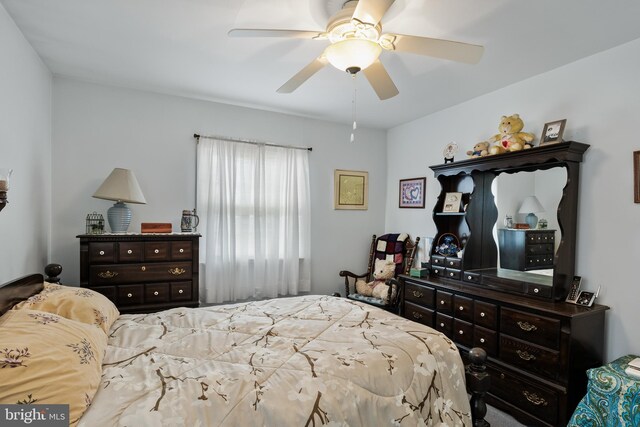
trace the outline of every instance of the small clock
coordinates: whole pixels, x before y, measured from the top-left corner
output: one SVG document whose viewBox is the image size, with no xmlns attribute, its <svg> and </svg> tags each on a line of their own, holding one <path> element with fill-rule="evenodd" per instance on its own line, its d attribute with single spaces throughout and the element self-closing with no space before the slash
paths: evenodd
<svg viewBox="0 0 640 427">
<path fill-rule="evenodd" d="M 453 162 L 455 154 L 457 153 L 458 149 L 458 145 L 454 142 L 449 142 L 445 147 L 443 151 L 444 159 L 444 163 Z"/>
</svg>

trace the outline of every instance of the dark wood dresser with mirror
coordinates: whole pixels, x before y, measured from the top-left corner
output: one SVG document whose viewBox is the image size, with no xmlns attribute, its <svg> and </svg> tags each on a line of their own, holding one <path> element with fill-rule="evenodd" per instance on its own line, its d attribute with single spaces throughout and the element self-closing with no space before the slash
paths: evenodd
<svg viewBox="0 0 640 427">
<path fill-rule="evenodd" d="M 170 234 L 110 234 L 92 235 L 86 234 L 77 236 L 80 240 L 80 285 L 102 293 L 115 303 L 121 313 L 137 313 L 158 311 L 176 307 L 197 307 L 199 303 L 199 234 L 191 233 L 172 233 Z"/>
<path fill-rule="evenodd" d="M 399 277 L 402 291 L 401 313 L 404 317 L 427 325 L 444 333 L 458 345 L 464 358 L 471 347 L 481 347 L 488 353 L 487 368 L 492 377 L 487 402 L 509 413 L 526 425 L 565 426 L 578 403 L 585 393 L 587 383 L 586 370 L 603 364 L 605 314 L 609 307 L 598 305 L 584 307 L 563 302 L 575 273 L 575 249 L 580 163 L 589 145 L 576 142 L 565 142 L 512 153 L 471 159 L 431 167 L 441 185 L 441 192 L 434 208 L 433 217 L 437 230 L 430 252 L 429 277 L 417 278 L 404 275 Z M 517 210 L 523 198 L 535 194 L 547 208 L 548 229 L 514 230 L 506 227 L 501 219 Z M 463 193 L 460 213 L 443 212 L 447 192 Z M 443 237 L 448 235 L 465 244 L 451 247 Z"/>
</svg>

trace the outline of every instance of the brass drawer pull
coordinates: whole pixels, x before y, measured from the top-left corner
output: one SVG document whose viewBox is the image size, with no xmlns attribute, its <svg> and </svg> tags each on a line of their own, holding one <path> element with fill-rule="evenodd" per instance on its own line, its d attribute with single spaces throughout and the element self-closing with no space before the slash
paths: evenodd
<svg viewBox="0 0 640 427">
<path fill-rule="evenodd" d="M 180 268 L 176 267 L 168 270 L 169 273 L 176 276 L 184 274 L 186 271 L 187 270 Z"/>
<path fill-rule="evenodd" d="M 516 352 L 520 358 L 526 361 L 536 360 L 534 359 L 536 359 L 535 355 L 531 354 L 526 351 L 517 350 Z"/>
<path fill-rule="evenodd" d="M 537 329 L 537 327 L 527 322 L 518 321 L 517 323 L 519 327 L 523 330 L 529 332 L 538 330 Z"/>
<path fill-rule="evenodd" d="M 179 248 L 179 253 L 184 253 L 184 249 L 182 247 L 180 250 Z"/>
<path fill-rule="evenodd" d="M 413 290 L 415 291 L 412 291 L 413 296 L 417 298 L 421 298 L 425 295 L 421 292 L 417 291 Z"/>
<path fill-rule="evenodd" d="M 158 296 L 159 294 L 159 292 L 158 291 L 154 291 L 153 295 L 154 293 L 154 296 Z"/>
<path fill-rule="evenodd" d="M 531 393 L 525 390 L 522 393 L 528 401 L 537 406 L 546 406 L 549 404 L 548 403 L 544 398 L 540 397 L 535 393 Z"/>
<path fill-rule="evenodd" d="M 423 318 L 423 315 L 419 313 L 415 312 L 414 311 L 413 316 L 415 319 L 419 319 Z"/>
<path fill-rule="evenodd" d="M 100 272 L 96 275 L 98 275 L 98 277 L 105 279 L 110 279 L 115 277 L 119 275 L 118 274 L 117 272 L 112 272 L 108 270 L 104 272 Z"/>
</svg>

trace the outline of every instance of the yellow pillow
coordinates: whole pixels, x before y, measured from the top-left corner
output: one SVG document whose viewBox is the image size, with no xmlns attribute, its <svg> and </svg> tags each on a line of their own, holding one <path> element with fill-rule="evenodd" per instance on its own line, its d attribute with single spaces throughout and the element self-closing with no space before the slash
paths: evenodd
<svg viewBox="0 0 640 427">
<path fill-rule="evenodd" d="M 112 325 L 118 317 L 120 313 L 112 302 L 100 293 L 84 288 L 64 286 L 45 282 L 44 288 L 41 292 L 14 306 L 14 310 L 26 308 L 57 314 L 69 319 L 97 326 L 107 333 Z"/>
<path fill-rule="evenodd" d="M 27 403 L 40 404 L 69 404 L 69 415 L 72 426 L 76 423 L 89 406 L 99 385 L 101 377 L 101 366 L 107 344 L 107 336 L 100 330 L 90 325 L 70 320 L 54 314 L 38 311 L 24 309 L 9 311 L 0 317 L 0 403 L 7 404 Z"/>
</svg>

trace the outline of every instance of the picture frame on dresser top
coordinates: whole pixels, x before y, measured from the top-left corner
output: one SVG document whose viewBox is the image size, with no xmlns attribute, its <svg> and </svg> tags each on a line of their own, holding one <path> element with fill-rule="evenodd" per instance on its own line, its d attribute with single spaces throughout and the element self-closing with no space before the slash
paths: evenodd
<svg viewBox="0 0 640 427">
<path fill-rule="evenodd" d="M 164 233 L 160 234 L 122 233 L 119 234 L 85 235 L 77 235 L 80 242 L 80 286 L 90 288 L 101 293 L 114 302 L 121 313 L 138 313 L 153 312 L 178 307 L 199 307 L 199 233 Z"/>
</svg>

